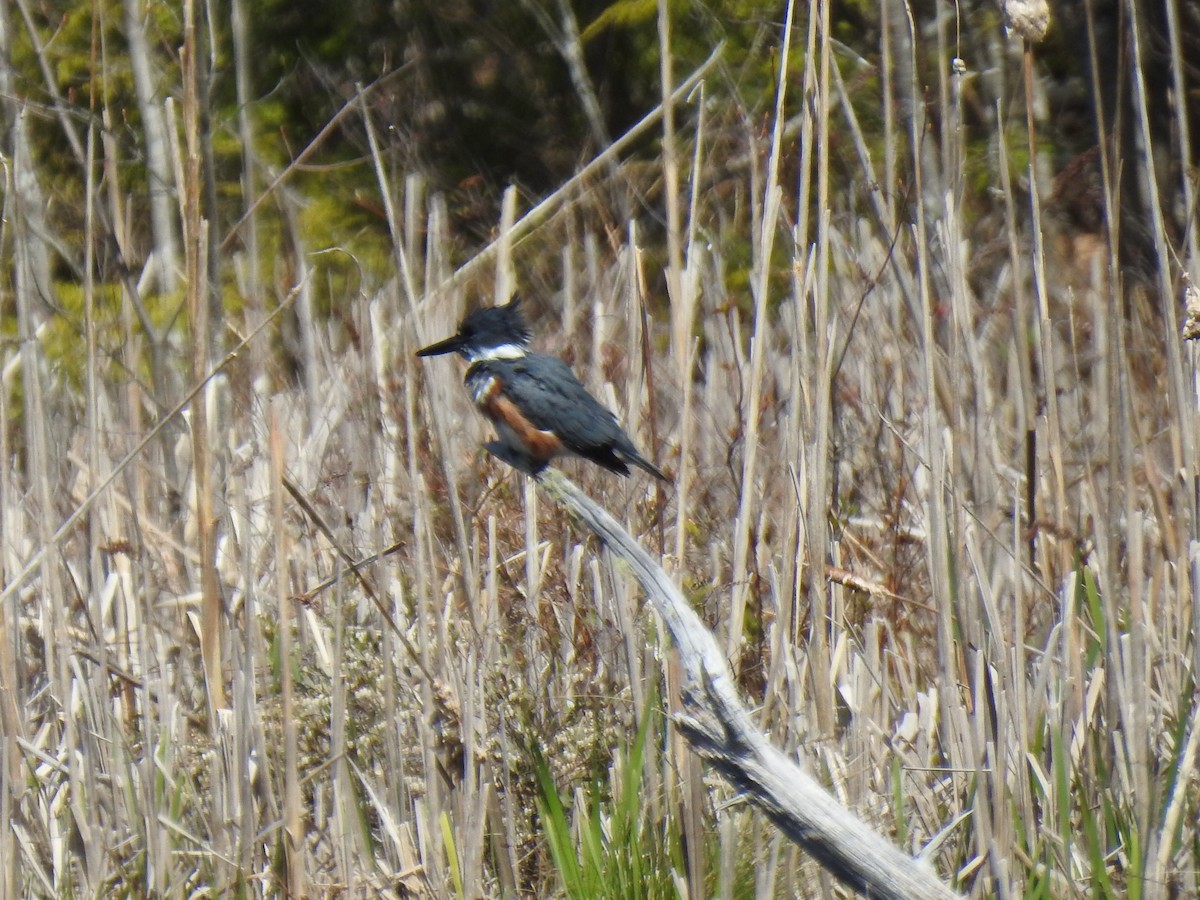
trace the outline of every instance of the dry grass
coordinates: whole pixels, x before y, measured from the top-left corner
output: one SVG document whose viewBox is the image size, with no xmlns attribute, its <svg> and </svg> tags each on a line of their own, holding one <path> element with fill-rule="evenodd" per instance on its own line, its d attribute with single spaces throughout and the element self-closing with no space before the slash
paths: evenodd
<svg viewBox="0 0 1200 900">
<path fill-rule="evenodd" d="M 451 331 L 487 272 L 503 297 L 517 270 L 533 282 L 539 346 L 563 355 L 676 480 L 673 490 L 567 463 L 567 470 L 661 555 L 723 641 L 763 724 L 868 820 L 973 896 L 1180 896 L 1197 892 L 1197 548 L 1196 351 L 1179 349 L 1167 256 L 1154 290 L 1118 284 L 1101 235 L 1091 259 L 1028 235 L 1028 172 L 1011 172 L 997 135 L 988 161 L 1001 199 L 995 234 L 966 224 L 957 79 L 945 74 L 939 139 L 888 102 L 882 174 L 842 93 L 848 70 L 804 11 L 792 40 L 808 50 L 789 75 L 828 115 L 801 118 L 796 160 L 782 114 L 774 135 L 702 120 L 698 94 L 675 110 L 670 259 L 666 297 L 633 222 L 596 234 L 597 198 L 611 187 L 598 167 L 523 223 L 510 210 L 497 245 L 455 278 L 444 208 L 414 178 L 392 185 L 369 122 L 396 274 L 381 278 L 363 261 L 359 286 L 321 318 L 312 300 L 328 256 L 357 256 L 354 234 L 325 255 L 291 222 L 295 258 L 274 318 L 264 321 L 262 260 L 238 250 L 214 274 L 245 297 L 245 319 L 210 326 L 251 335 L 208 382 L 203 344 L 139 328 L 140 298 L 124 283 L 117 338 L 103 343 L 89 281 L 82 390 L 39 340 L 37 229 L 30 230 L 20 152 L 8 160 L 3 245 L 22 341 L 7 350 L 2 398 L 0 681 L 1 763 L 0 896 L 58 896 L 376 895 L 546 896 L 556 885 L 536 819 L 535 745 L 563 784 L 592 784 L 630 747 L 648 694 L 672 694 L 671 656 L 626 575 L 519 477 L 480 452 L 486 433 L 448 360 L 417 363 L 412 350 Z M 690 849 L 675 885 L 697 896 L 823 896 L 835 889 L 694 763 L 669 726 L 646 749 L 643 814 Z M 829 181 L 830 131 L 851 136 L 855 169 L 840 193 Z M 190 274 L 201 279 L 205 228 L 189 216 Z M 909 53 L 902 14 L 883 45 L 886 53 Z M 294 379 L 272 336 L 287 320 Z M 203 432 L 163 420 L 176 400 Z M 799 170 L 799 198 L 778 172 Z"/>
</svg>

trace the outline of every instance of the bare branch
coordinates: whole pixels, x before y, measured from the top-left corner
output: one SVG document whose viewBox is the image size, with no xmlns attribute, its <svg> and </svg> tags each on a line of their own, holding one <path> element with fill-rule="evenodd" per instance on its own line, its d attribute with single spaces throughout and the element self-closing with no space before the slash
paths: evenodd
<svg viewBox="0 0 1200 900">
<path fill-rule="evenodd" d="M 924 864 L 905 855 L 843 807 L 795 761 L 773 746 L 751 720 L 718 643 L 665 572 L 616 520 L 557 470 L 547 468 L 537 479 L 547 495 L 586 524 L 609 549 L 627 563 L 670 632 L 678 648 L 683 676 L 683 705 L 687 711 L 677 722 L 695 750 L 749 797 L 785 834 L 821 863 L 833 875 L 856 890 L 877 898 L 951 898 L 958 896 Z"/>
</svg>

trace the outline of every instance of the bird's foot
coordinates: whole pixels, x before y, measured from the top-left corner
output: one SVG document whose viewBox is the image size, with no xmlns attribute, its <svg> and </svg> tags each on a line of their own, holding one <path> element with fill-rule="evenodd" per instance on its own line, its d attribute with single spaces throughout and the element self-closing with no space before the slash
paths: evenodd
<svg viewBox="0 0 1200 900">
<path fill-rule="evenodd" d="M 534 477 L 545 468 L 546 463 L 540 463 L 528 455 L 520 452 L 502 441 L 493 441 L 485 444 L 484 449 L 494 457 L 521 472 Z"/>
</svg>

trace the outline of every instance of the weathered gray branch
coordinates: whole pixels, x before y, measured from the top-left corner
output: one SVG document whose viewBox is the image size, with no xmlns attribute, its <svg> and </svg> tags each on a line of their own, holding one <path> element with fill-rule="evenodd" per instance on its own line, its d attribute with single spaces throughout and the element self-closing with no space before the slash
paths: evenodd
<svg viewBox="0 0 1200 900">
<path fill-rule="evenodd" d="M 683 676 L 683 713 L 676 722 L 696 752 L 746 794 L 787 835 L 846 885 L 873 898 L 920 898 L 926 900 L 958 897 L 923 863 L 908 857 L 844 808 L 795 761 L 774 747 L 751 720 L 716 640 L 665 572 L 616 520 L 555 469 L 545 469 L 537 479 L 547 496 L 583 521 L 609 549 L 627 563 L 677 644 Z"/>
</svg>

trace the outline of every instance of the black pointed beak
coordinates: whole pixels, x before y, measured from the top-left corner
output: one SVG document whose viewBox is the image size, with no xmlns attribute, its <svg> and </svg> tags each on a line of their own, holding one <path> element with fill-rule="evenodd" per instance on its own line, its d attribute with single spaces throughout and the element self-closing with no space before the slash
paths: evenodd
<svg viewBox="0 0 1200 900">
<path fill-rule="evenodd" d="M 446 354 L 459 351 L 463 345 L 463 341 L 460 336 L 456 335 L 428 346 L 417 351 L 416 355 L 419 357 L 427 357 Z"/>
</svg>

